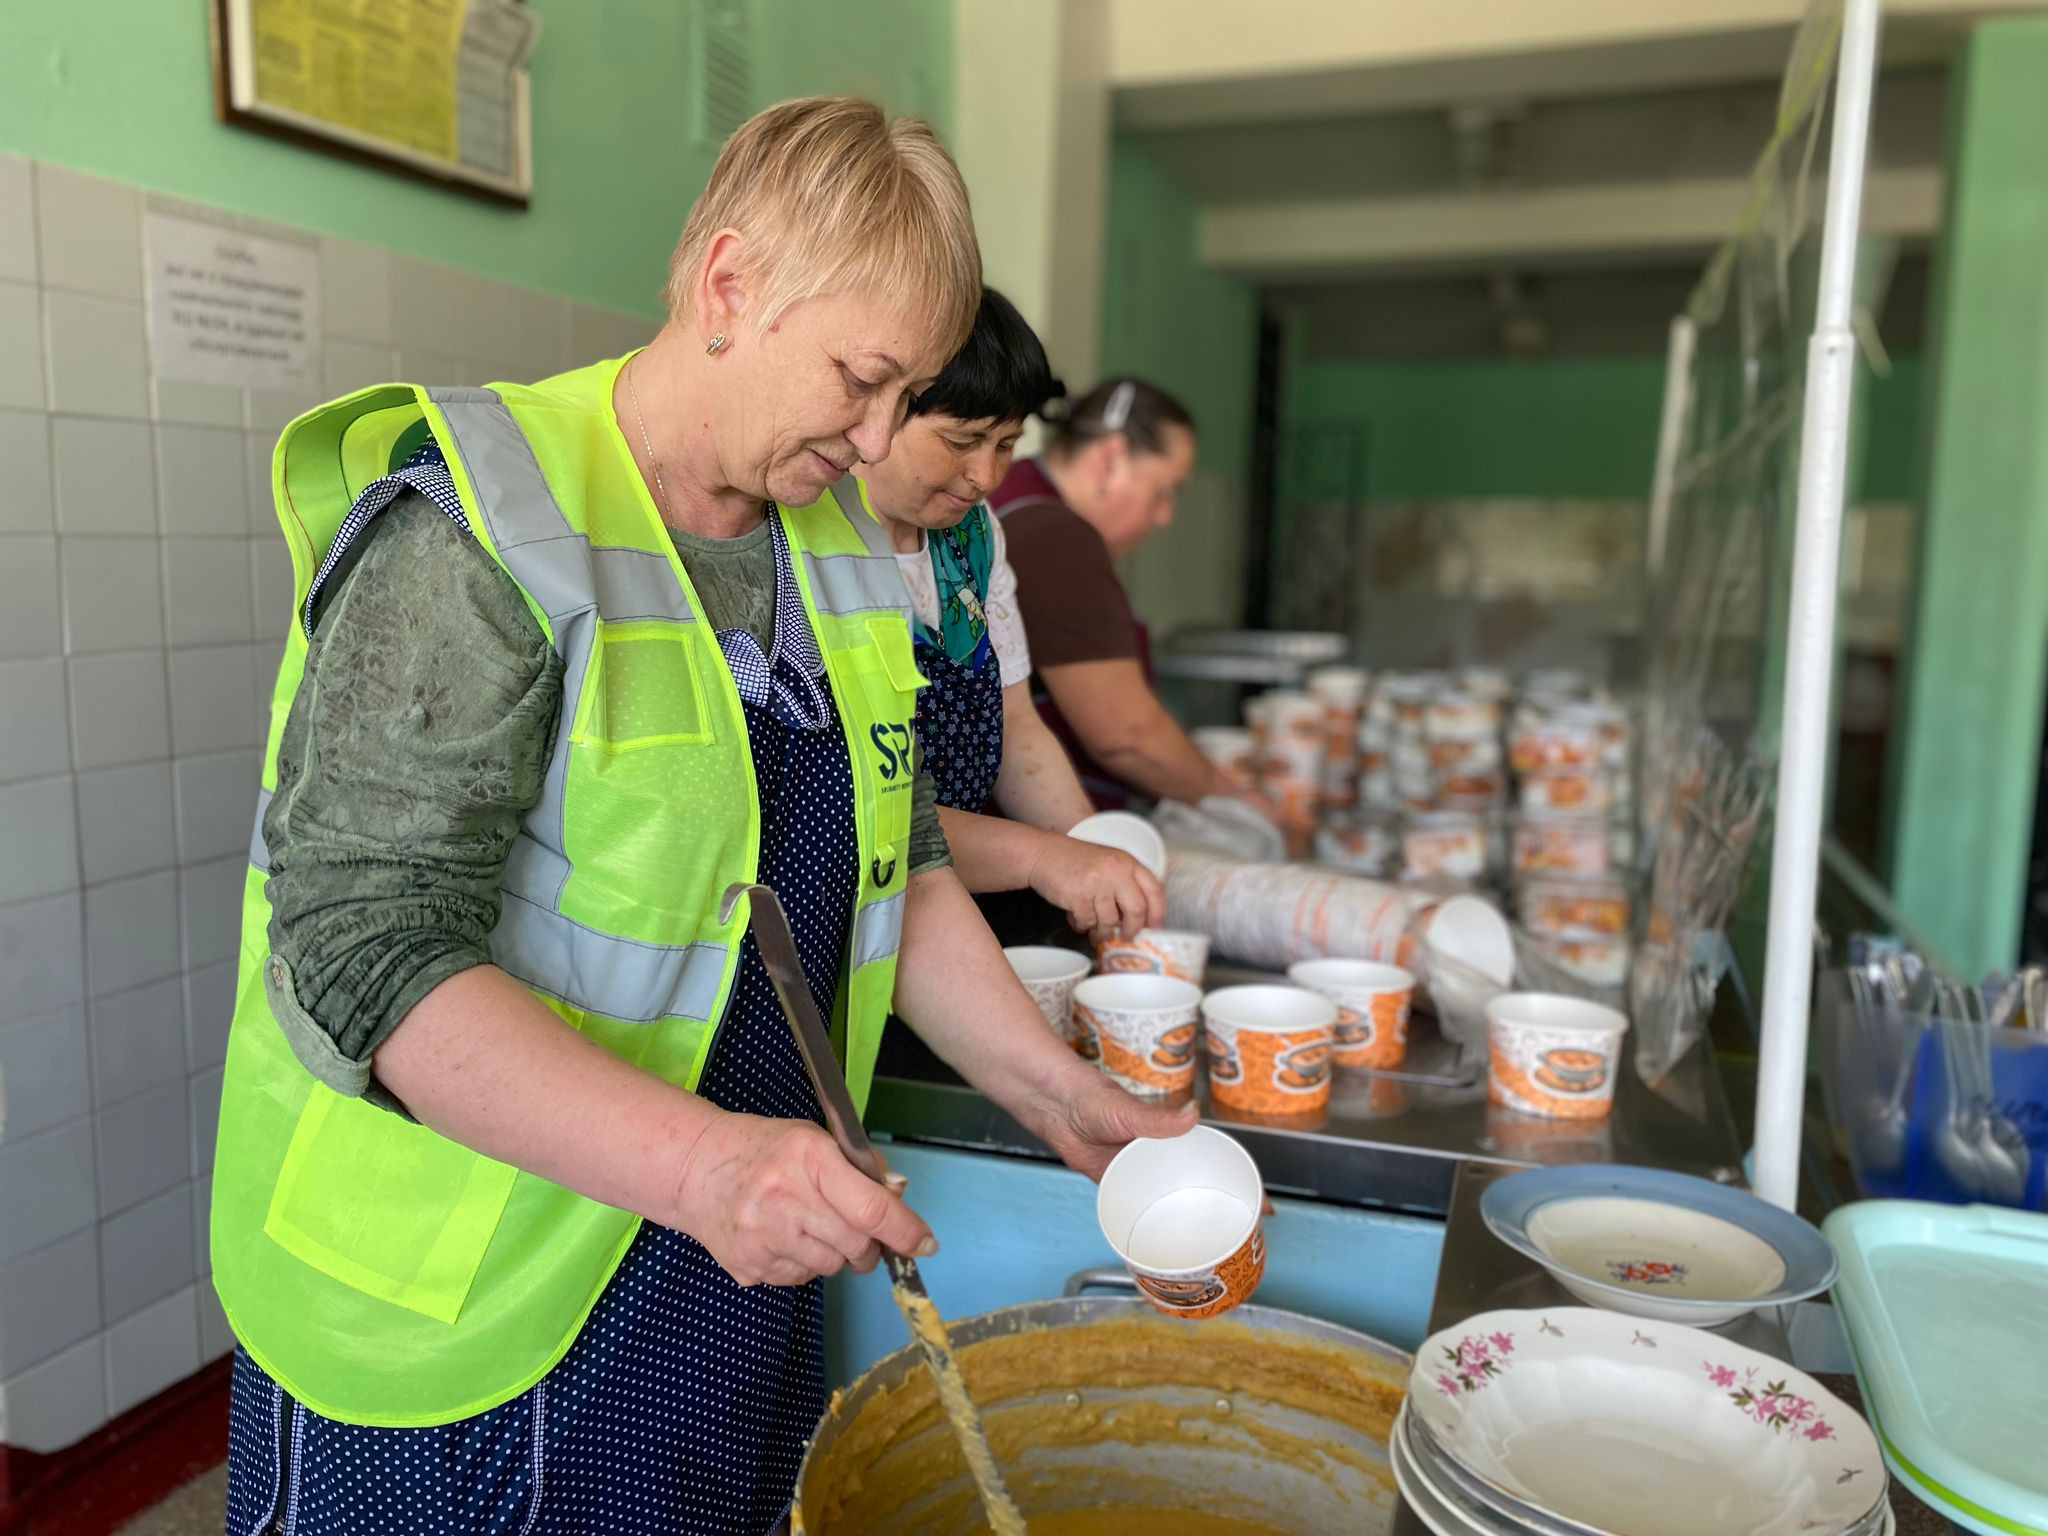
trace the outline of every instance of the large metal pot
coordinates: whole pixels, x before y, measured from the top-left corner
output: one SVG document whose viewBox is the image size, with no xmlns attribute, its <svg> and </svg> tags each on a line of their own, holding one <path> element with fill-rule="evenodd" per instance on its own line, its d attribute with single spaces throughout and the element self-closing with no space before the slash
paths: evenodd
<svg viewBox="0 0 2048 1536">
<path fill-rule="evenodd" d="M 1037 1533 L 1254 1531 L 1321 1536 L 1388 1531 L 1394 1498 L 1385 1440 L 1406 1382 L 1410 1357 L 1374 1339 L 1313 1318 L 1251 1304 L 1204 1323 L 1167 1319 L 1133 1298 L 1072 1297 L 1005 1308 L 949 1324 L 949 1331 L 1014 1496 Z M 964 1467 L 918 1353 L 908 1346 L 877 1364 L 831 1403 L 800 1467 L 793 1527 L 806 1536 L 961 1536 L 985 1530 Z"/>
</svg>

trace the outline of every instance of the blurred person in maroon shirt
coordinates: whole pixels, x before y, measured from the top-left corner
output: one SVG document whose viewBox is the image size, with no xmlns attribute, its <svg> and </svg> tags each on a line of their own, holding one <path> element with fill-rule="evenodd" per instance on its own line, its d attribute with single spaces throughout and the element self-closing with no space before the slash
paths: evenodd
<svg viewBox="0 0 2048 1536">
<path fill-rule="evenodd" d="M 1153 688 L 1145 633 L 1113 564 L 1172 523 L 1177 495 L 1193 470 L 1198 443 L 1192 415 L 1171 395 L 1138 379 L 1114 377 L 1070 404 L 1042 457 L 1017 459 L 988 504 L 1002 522 L 1033 665 L 1033 696 L 1072 755 L 1097 808 L 1119 807 L 1134 794 L 1193 803 L 1231 790 L 1164 706 Z"/>
</svg>

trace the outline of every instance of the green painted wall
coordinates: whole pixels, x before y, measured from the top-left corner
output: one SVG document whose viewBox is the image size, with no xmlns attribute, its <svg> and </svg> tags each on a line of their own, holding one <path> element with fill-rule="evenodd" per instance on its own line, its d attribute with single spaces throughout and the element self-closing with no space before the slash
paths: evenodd
<svg viewBox="0 0 2048 1536">
<path fill-rule="evenodd" d="M 1366 494 L 1375 499 L 1504 496 L 1646 497 L 1652 473 L 1665 370 L 1662 356 L 1517 359 L 1307 361 L 1291 370 L 1285 399 L 1288 424 L 1362 420 L 1366 427 Z M 1895 357 L 1890 378 L 1865 381 L 1871 416 L 1862 495 L 1872 499 L 1912 498 L 1920 384 L 1919 358 Z"/>
<path fill-rule="evenodd" d="M 1198 421 L 1201 466 L 1242 491 L 1247 479 L 1254 408 L 1258 313 L 1256 292 L 1245 282 L 1207 270 L 1198 259 L 1195 202 L 1134 138 L 1119 134 L 1112 147 L 1100 367 L 1104 376 L 1126 372 L 1152 381 L 1181 399 Z M 1088 388 L 1093 380 L 1067 380 L 1072 389 Z"/>
<path fill-rule="evenodd" d="M 1917 594 L 1904 692 L 1904 728 L 1894 739 L 1889 883 L 1901 912 L 1966 976 L 2013 964 L 2021 952 L 2024 896 L 2040 769 L 2044 686 L 2048 686 L 2048 349 L 2048 286 L 2041 278 L 2048 223 L 2040 156 L 2048 135 L 2048 18 L 2029 16 L 1984 23 L 1973 32 L 1951 77 L 1943 230 L 1935 255 L 1928 371 L 1929 397 L 1938 403 L 1928 450 Z"/>
<path fill-rule="evenodd" d="M 653 316 L 668 252 L 715 156 L 690 143 L 691 0 L 532 0 L 545 28 L 533 62 L 536 185 L 532 209 L 519 213 L 225 127 L 213 118 L 205 0 L 6 0 L 0 7 L 0 149 L 299 227 L 368 241 L 479 273 Z M 895 110 L 929 112 L 943 129 L 951 115 L 951 0 L 752 0 L 758 104 L 808 92 L 845 91 L 875 96 Z"/>
</svg>

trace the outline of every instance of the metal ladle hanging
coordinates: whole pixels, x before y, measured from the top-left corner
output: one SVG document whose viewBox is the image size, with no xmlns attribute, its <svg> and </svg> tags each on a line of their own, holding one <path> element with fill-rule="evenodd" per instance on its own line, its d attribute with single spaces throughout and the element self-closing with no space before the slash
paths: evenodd
<svg viewBox="0 0 2048 1536">
<path fill-rule="evenodd" d="M 735 883 L 724 891 L 719 918 L 728 923 L 741 897 L 749 898 L 751 927 L 758 952 L 799 1049 L 829 1130 L 852 1166 L 893 1191 L 902 1189 L 903 1179 L 888 1170 L 866 1134 L 802 968 L 787 916 L 776 893 L 766 885 Z M 913 1258 L 885 1250 L 884 1259 L 894 1298 L 933 1376 L 937 1392 L 996 1536 L 1028 1536 L 1026 1524 L 1007 1488 L 949 1342 L 943 1321 L 928 1295 Z"/>
</svg>

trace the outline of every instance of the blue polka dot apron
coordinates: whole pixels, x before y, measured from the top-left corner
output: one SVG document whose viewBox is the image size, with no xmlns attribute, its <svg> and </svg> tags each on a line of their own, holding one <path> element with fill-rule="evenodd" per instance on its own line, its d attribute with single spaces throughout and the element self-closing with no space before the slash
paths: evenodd
<svg viewBox="0 0 2048 1536">
<path fill-rule="evenodd" d="M 940 805 L 979 814 L 989 806 L 1001 767 L 1004 742 L 1003 684 L 984 609 L 991 578 L 994 546 L 986 507 L 977 506 L 959 526 L 930 532 L 926 538 L 938 589 L 939 621 L 936 629 L 920 620 L 915 638 L 917 663 L 931 685 L 919 693 L 916 726 L 925 770 L 933 777 Z"/>
<path fill-rule="evenodd" d="M 442 1427 L 396 1429 L 341 1425 L 298 1405 L 240 1349 L 234 1357 L 227 1536 L 762 1536 L 785 1515 L 806 1441 L 825 1404 L 821 1285 L 740 1288 L 691 1236 L 645 1223 L 567 1356 L 533 1389 L 491 1411 Z M 743 698 L 762 815 L 760 878 L 782 896 L 813 995 L 830 1016 L 860 881 L 850 763 L 816 643 L 803 614 L 779 521 L 774 523 L 778 599 L 771 655 L 742 630 L 718 636 Z M 732 1001 L 696 1091 L 729 1111 L 823 1122 L 812 1088 L 751 936 L 745 942 Z"/>
</svg>

